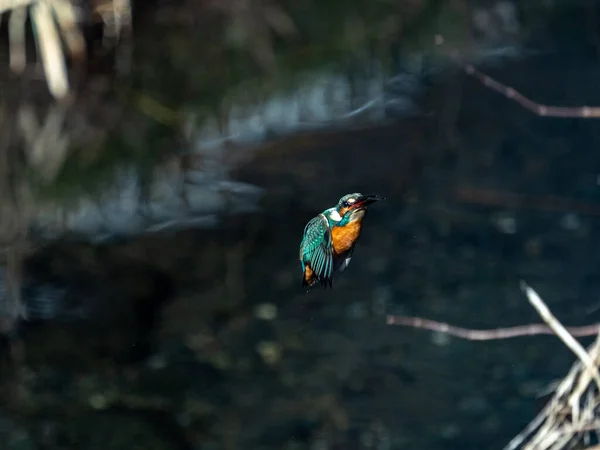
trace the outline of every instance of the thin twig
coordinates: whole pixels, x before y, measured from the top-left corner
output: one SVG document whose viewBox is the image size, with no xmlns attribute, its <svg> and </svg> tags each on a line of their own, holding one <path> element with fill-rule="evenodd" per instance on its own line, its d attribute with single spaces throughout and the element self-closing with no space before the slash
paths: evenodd
<svg viewBox="0 0 600 450">
<path fill-rule="evenodd" d="M 533 432 L 540 427 L 547 417 L 549 412 L 551 408 L 551 403 L 548 403 L 543 410 L 539 412 L 537 416 L 531 421 L 523 431 L 516 436 L 505 446 L 503 450 L 514 450 L 518 448 L 527 438 Z"/>
<path fill-rule="evenodd" d="M 479 330 L 460 327 L 441 322 L 415 317 L 392 315 L 387 315 L 387 324 L 405 326 L 424 329 L 443 333 L 467 340 L 476 341 L 502 340 L 517 337 L 540 335 L 550 335 L 555 333 L 550 326 L 543 324 L 530 324 L 512 327 Z M 595 335 L 600 332 L 600 323 L 576 327 L 568 327 L 567 329 L 572 336 L 582 337 Z"/>
<path fill-rule="evenodd" d="M 526 109 L 537 115 L 544 117 L 583 118 L 600 118 L 600 107 L 590 106 L 568 107 L 543 105 L 528 98 L 513 88 L 506 85 L 483 73 L 470 64 L 467 64 L 463 66 L 466 73 L 474 77 L 482 83 L 483 85 L 492 90 L 499 93 L 509 99 L 514 101 Z"/>
</svg>

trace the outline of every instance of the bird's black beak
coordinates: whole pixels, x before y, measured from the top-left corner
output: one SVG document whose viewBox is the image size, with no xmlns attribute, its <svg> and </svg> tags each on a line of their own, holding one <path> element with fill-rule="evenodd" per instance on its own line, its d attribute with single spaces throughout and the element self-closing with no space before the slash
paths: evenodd
<svg viewBox="0 0 600 450">
<path fill-rule="evenodd" d="M 376 195 L 363 195 L 362 197 L 358 198 L 355 204 L 357 206 L 365 206 L 369 205 L 378 201 L 385 200 L 385 197 L 383 197 Z"/>
</svg>

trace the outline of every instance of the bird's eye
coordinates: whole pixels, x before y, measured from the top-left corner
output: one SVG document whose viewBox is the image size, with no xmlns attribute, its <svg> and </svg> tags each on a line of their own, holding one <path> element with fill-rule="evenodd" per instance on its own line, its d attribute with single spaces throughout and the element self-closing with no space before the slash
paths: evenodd
<svg viewBox="0 0 600 450">
<path fill-rule="evenodd" d="M 341 204 L 345 207 L 349 207 L 350 205 L 348 201 L 345 201 Z"/>
</svg>

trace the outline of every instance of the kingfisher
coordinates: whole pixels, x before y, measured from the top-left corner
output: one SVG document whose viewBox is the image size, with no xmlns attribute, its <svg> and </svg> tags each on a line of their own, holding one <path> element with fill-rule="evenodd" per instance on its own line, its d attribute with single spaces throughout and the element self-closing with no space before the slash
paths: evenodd
<svg viewBox="0 0 600 450">
<path fill-rule="evenodd" d="M 332 287 L 333 274 L 337 271 L 341 272 L 346 269 L 349 264 L 357 241 L 361 232 L 363 220 L 367 211 L 367 206 L 375 202 L 386 199 L 377 195 L 364 195 L 360 193 L 352 193 L 342 197 L 334 207 L 327 209 L 309 221 L 305 227 L 299 253 L 303 274 L 302 287 L 310 287 L 318 282 L 325 287 Z"/>
</svg>

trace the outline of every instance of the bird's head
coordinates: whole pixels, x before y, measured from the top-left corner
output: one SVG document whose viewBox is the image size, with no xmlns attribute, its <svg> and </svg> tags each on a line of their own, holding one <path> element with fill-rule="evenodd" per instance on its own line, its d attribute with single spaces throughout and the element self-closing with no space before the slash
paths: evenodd
<svg viewBox="0 0 600 450">
<path fill-rule="evenodd" d="M 381 200 L 386 199 L 377 195 L 364 195 L 360 193 L 353 193 L 345 195 L 341 198 L 336 206 L 336 210 L 342 218 L 346 213 L 354 211 L 362 210 L 366 210 L 368 205 Z"/>
</svg>

